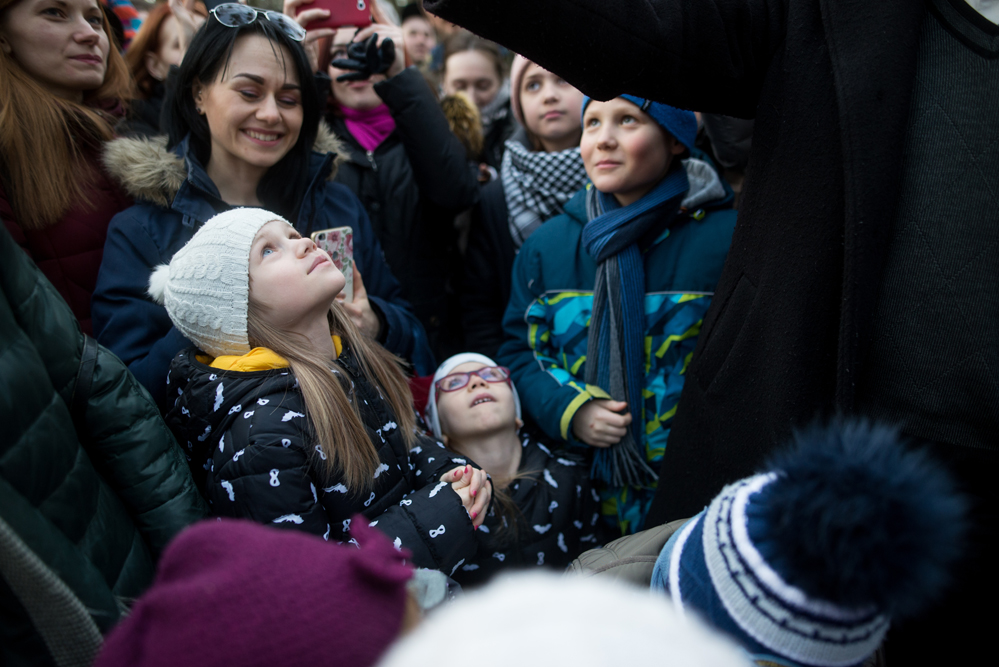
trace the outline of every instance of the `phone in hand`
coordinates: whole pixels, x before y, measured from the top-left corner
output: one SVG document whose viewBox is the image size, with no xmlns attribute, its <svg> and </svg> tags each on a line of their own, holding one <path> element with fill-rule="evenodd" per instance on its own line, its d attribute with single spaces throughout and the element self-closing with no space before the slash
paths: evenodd
<svg viewBox="0 0 999 667">
<path fill-rule="evenodd" d="M 315 0 L 311 4 L 301 4 L 297 9 L 296 14 L 309 9 L 325 9 L 330 11 L 330 16 L 325 19 L 316 20 L 308 23 L 305 27 L 309 30 L 320 28 L 329 28 L 336 29 L 346 26 L 362 28 L 372 24 L 370 6 L 376 0 Z"/>
<path fill-rule="evenodd" d="M 348 226 L 319 230 L 312 234 L 311 238 L 315 244 L 329 254 L 334 264 L 343 274 L 346 280 L 343 292 L 348 303 L 353 301 L 353 270 L 354 266 L 353 255 L 353 229 Z"/>
</svg>

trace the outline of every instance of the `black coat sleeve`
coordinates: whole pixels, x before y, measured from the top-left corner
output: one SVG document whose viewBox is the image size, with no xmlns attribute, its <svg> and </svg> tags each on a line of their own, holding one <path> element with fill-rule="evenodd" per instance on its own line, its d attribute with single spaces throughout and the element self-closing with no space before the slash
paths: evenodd
<svg viewBox="0 0 999 667">
<path fill-rule="evenodd" d="M 633 0 L 614 2 L 603 0 L 427 0 L 426 7 L 430 12 L 498 42 L 559 75 L 590 96 L 606 100 L 627 92 L 685 108 L 746 118 L 754 117 L 760 91 L 773 55 L 785 39 L 789 0 Z"/>
<path fill-rule="evenodd" d="M 375 91 L 390 109 L 422 196 L 437 206 L 454 211 L 464 210 L 476 203 L 478 196 L 478 184 L 473 173 L 468 167 L 464 148 L 451 131 L 437 100 L 418 69 L 411 67 L 401 73 L 374 86 Z"/>
<path fill-rule="evenodd" d="M 513 242 L 509 232 L 504 190 L 498 179 L 483 187 L 479 204 L 473 208 L 460 294 L 463 327 L 465 332 L 466 349 L 494 358 L 504 340 L 502 323 L 509 299 L 512 268 L 515 255 Z"/>
</svg>

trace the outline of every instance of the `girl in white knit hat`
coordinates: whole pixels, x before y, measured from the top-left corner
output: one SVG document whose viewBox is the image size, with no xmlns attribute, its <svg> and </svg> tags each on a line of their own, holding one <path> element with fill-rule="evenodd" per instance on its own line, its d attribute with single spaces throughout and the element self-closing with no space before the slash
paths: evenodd
<svg viewBox="0 0 999 667">
<path fill-rule="evenodd" d="M 345 281 L 327 254 L 278 215 L 261 209 L 239 208 L 214 216 L 150 280 L 150 294 L 165 305 L 173 324 L 198 347 L 181 352 L 171 364 L 168 393 L 176 400 L 166 419 L 187 453 L 193 472 L 214 513 L 308 531 L 328 539 L 345 541 L 352 520 L 366 519 L 390 536 L 398 548 L 409 549 L 414 565 L 451 572 L 476 552 L 475 528 L 483 521 L 492 493 L 486 475 L 433 440 L 416 434 L 411 395 L 397 358 L 360 333 L 335 299 Z"/>
</svg>

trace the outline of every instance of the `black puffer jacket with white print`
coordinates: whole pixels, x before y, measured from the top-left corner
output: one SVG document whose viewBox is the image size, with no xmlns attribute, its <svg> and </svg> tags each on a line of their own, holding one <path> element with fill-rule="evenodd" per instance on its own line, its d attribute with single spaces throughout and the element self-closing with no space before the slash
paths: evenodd
<svg viewBox="0 0 999 667">
<path fill-rule="evenodd" d="M 542 566 L 562 570 L 583 551 L 602 544 L 600 533 L 599 497 L 592 488 L 589 478 L 589 466 L 584 457 L 575 452 L 550 448 L 535 435 L 522 428 L 520 437 L 523 450 L 517 478 L 507 487 L 506 492 L 515 507 L 516 529 L 511 531 L 499 501 L 494 500 L 485 521 L 479 530 L 479 548 L 473 557 L 460 565 L 452 576 L 464 586 L 482 583 L 501 570 Z"/>
<path fill-rule="evenodd" d="M 324 476 L 322 457 L 305 414 L 304 399 L 288 367 L 248 372 L 218 370 L 198 361 L 195 348 L 188 348 L 173 359 L 168 380 L 168 392 L 177 398 L 166 419 L 187 454 L 194 476 L 214 515 L 243 518 L 309 532 L 328 540 L 347 541 L 350 518 L 360 513 L 395 541 L 396 546 L 410 550 L 415 566 L 441 570 L 447 574 L 476 552 L 476 538 L 470 518 L 450 484 L 437 482 L 443 473 L 466 462 L 434 440 L 421 435 L 413 448 L 408 451 L 389 404 L 382 399 L 376 387 L 362 374 L 350 349 L 344 348 L 338 360 L 341 380 L 349 379 L 369 438 L 375 443 L 380 460 L 370 492 L 353 493 L 340 478 Z"/>
</svg>

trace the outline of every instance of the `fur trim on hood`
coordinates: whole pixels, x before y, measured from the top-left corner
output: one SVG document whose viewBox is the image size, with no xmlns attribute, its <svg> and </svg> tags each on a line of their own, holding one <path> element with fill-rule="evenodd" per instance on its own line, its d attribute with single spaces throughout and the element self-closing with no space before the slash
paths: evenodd
<svg viewBox="0 0 999 667">
<path fill-rule="evenodd" d="M 167 136 L 157 136 L 149 138 L 118 138 L 105 144 L 103 161 L 110 175 L 123 186 L 129 196 L 168 208 L 187 175 L 184 159 L 167 149 Z M 333 180 L 341 160 L 347 159 L 348 154 L 342 143 L 325 122 L 321 120 L 313 150 L 320 153 L 334 153 L 335 157 L 328 180 Z"/>
</svg>

